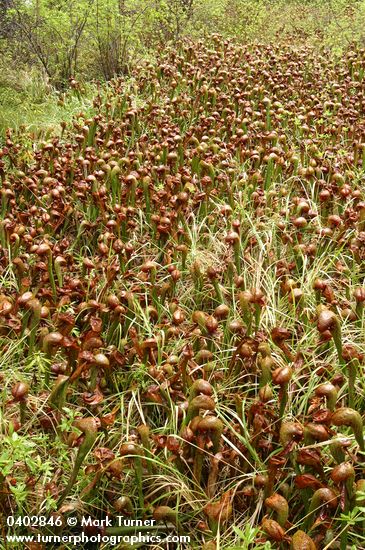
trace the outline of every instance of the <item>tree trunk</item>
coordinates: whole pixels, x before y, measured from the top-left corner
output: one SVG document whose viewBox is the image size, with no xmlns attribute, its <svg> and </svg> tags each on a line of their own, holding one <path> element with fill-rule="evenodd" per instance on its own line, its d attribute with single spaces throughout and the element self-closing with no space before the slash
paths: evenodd
<svg viewBox="0 0 365 550">
<path fill-rule="evenodd" d="M 0 39 L 9 37 L 11 33 L 11 25 L 9 20 L 7 20 L 7 14 L 8 10 L 10 7 L 11 0 L 0 0 Z"/>
<path fill-rule="evenodd" d="M 126 15 L 126 11 L 125 0 L 118 0 L 119 13 L 123 16 Z"/>
</svg>

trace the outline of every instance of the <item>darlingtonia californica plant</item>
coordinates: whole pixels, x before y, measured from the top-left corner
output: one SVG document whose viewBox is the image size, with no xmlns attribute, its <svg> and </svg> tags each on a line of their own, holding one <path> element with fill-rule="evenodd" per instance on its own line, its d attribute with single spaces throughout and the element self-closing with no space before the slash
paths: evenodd
<svg viewBox="0 0 365 550">
<path fill-rule="evenodd" d="M 356 501 L 362 502 L 364 453 L 363 340 L 364 318 L 365 202 L 362 173 L 365 167 L 364 116 L 364 51 L 356 46 L 336 57 L 303 44 L 240 44 L 215 35 L 194 41 L 182 41 L 157 52 L 155 60 L 130 65 L 130 80 L 117 78 L 101 89 L 89 108 L 61 126 L 60 134 L 32 135 L 8 129 L 0 148 L 0 336 L 3 356 L 1 382 L 5 397 L 0 424 L 6 464 L 0 478 L 0 509 L 7 517 L 19 509 L 29 516 L 56 511 L 64 517 L 70 510 L 114 518 L 119 514 L 157 521 L 152 530 L 170 529 L 191 535 L 191 548 L 239 547 L 249 524 L 252 548 L 268 542 L 275 548 L 309 549 L 362 544 L 362 522 L 352 521 L 345 531 L 341 514 L 356 514 Z M 114 524 L 106 532 L 126 533 Z M 65 521 L 61 533 L 69 533 Z"/>
</svg>

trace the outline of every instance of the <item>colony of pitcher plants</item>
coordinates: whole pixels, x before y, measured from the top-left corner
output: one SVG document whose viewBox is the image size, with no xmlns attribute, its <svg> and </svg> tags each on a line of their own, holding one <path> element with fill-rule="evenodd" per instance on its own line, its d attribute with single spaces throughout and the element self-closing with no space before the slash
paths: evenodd
<svg viewBox="0 0 365 550">
<path fill-rule="evenodd" d="M 139 63 L 128 80 L 121 78 L 101 89 L 90 108 L 47 138 L 9 130 L 0 150 L 1 203 L 0 254 L 1 397 L 0 509 L 3 516 L 23 514 L 61 517 L 61 526 L 48 526 L 49 531 L 71 533 L 66 517 L 86 515 L 96 519 L 119 516 L 155 520 L 154 531 L 191 535 L 188 546 L 167 543 L 150 548 L 270 548 L 291 549 L 357 548 L 365 545 L 364 355 L 365 351 L 365 51 L 354 47 L 339 58 L 307 47 L 253 45 L 239 46 L 214 34 L 208 41 L 188 42 L 161 50 L 156 61 Z M 128 527 L 93 527 L 87 530 L 126 534 Z M 18 526 L 18 532 L 36 532 L 40 527 Z M 77 81 L 70 84 L 80 94 Z"/>
</svg>

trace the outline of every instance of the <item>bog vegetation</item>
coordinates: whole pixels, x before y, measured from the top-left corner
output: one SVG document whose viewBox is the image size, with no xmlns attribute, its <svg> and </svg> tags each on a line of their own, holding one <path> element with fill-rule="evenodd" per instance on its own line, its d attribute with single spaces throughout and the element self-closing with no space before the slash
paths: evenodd
<svg viewBox="0 0 365 550">
<path fill-rule="evenodd" d="M 0 336 L 1 340 L 0 475 L 0 510 L 3 515 L 42 515 L 56 519 L 46 527 L 12 526 L 8 533 L 71 533 L 66 521 L 68 515 L 155 520 L 154 531 L 191 536 L 189 545 L 157 545 L 150 548 L 345 549 L 364 547 L 365 475 L 364 427 L 365 174 L 365 52 L 360 43 L 346 44 L 317 44 L 316 31 L 306 42 L 262 40 L 253 34 L 245 44 L 231 37 L 226 27 L 218 34 L 186 37 L 127 64 L 127 74 L 105 74 L 109 84 L 89 84 L 82 74 L 53 72 L 47 85 L 59 90 L 59 104 L 47 99 L 57 116 L 53 126 L 23 125 L 4 130 L 0 152 L 1 204 L 0 235 Z M 8 25 L 27 21 L 30 4 L 9 8 Z M 187 21 L 198 21 L 194 2 L 180 2 Z M 136 529 L 126 526 L 99 528 L 105 534 L 130 534 Z M 361 10 L 362 2 L 335 3 L 344 10 Z M 95 5 L 84 3 L 87 30 Z M 225 2 L 244 11 L 243 2 Z M 260 8 L 258 16 L 265 22 L 264 1 Z M 216 15 L 221 26 L 230 24 Z M 69 121 L 57 121 L 67 112 Z"/>
<path fill-rule="evenodd" d="M 365 2 L 361 0 L 67 0 L 0 0 L 0 134 L 7 126 L 20 127 L 23 123 L 35 129 L 55 130 L 63 119 L 70 120 L 80 107 L 75 101 L 65 101 L 64 95 L 72 78 L 87 84 L 82 109 L 88 107 L 91 99 L 97 92 L 97 82 L 120 76 L 127 78 L 133 65 L 144 59 L 155 60 L 158 49 L 163 49 L 167 42 L 177 43 L 185 37 L 200 39 L 214 31 L 242 42 L 289 43 L 296 44 L 305 42 L 332 50 L 334 55 L 339 55 L 353 44 L 365 43 Z"/>
</svg>

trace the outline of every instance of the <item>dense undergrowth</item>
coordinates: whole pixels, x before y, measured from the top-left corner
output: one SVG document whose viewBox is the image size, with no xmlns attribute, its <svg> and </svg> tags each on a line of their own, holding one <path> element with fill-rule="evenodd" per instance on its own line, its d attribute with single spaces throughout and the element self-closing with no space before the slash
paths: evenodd
<svg viewBox="0 0 365 550">
<path fill-rule="evenodd" d="M 146 62 L 134 67 L 129 81 L 113 80 L 74 121 L 42 141 L 23 129 L 8 131 L 1 150 L 1 396 L 0 508 L 3 514 L 78 516 L 155 518 L 160 529 L 192 536 L 189 546 L 157 545 L 151 548 L 276 548 L 311 549 L 363 547 L 365 494 L 363 421 L 365 380 L 364 375 L 365 230 L 364 49 L 348 50 L 339 60 L 308 46 L 238 45 L 217 36 L 164 49 L 155 63 Z M 70 532 L 65 524 L 57 532 Z"/>
<path fill-rule="evenodd" d="M 93 98 L 98 92 L 98 86 L 93 83 L 86 83 L 81 86 L 81 94 L 71 88 L 60 94 L 50 86 L 46 85 L 39 74 L 30 72 L 29 76 L 22 72 L 20 79 L 20 86 L 15 89 L 13 82 L 8 82 L 4 85 L 0 85 L 0 144 L 4 145 L 7 128 L 11 128 L 17 132 L 26 132 L 32 135 L 34 140 L 47 139 L 52 135 L 58 135 L 62 132 L 61 123 L 69 122 L 80 112 L 92 114 L 93 110 L 92 104 Z M 107 89 L 107 84 L 102 85 Z"/>
</svg>

